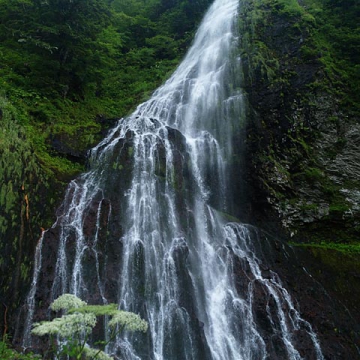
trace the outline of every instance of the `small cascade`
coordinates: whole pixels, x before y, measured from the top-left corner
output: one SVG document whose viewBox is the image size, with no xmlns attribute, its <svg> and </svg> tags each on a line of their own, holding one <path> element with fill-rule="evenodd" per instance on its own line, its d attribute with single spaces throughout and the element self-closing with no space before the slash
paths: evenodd
<svg viewBox="0 0 360 360">
<path fill-rule="evenodd" d="M 226 219 L 234 202 L 230 184 L 233 149 L 232 139 L 234 131 L 240 131 L 244 121 L 243 96 L 240 85 L 240 60 L 236 54 L 238 0 L 215 0 L 204 18 L 189 52 L 172 77 L 130 116 L 121 120 L 91 152 L 89 171 L 70 183 L 56 223 L 43 237 L 37 251 L 33 283 L 28 300 L 29 313 L 24 339 L 24 347 L 30 344 L 29 328 L 32 321 L 42 319 L 36 308 L 38 299 L 46 306 L 61 294 L 70 292 L 90 303 L 118 303 L 121 309 L 138 313 L 149 322 L 148 334 L 124 334 L 108 346 L 107 352 L 122 359 L 181 360 L 201 360 L 314 359 L 323 360 L 319 342 L 310 324 L 303 319 L 277 274 L 269 269 L 263 271 L 263 258 L 258 255 L 261 245 L 255 228 Z M 305 356 L 296 339 L 300 337 L 311 347 Z"/>
<path fill-rule="evenodd" d="M 30 333 L 35 309 L 35 295 L 37 290 L 39 275 L 41 270 L 42 262 L 42 249 L 45 231 L 43 229 L 41 236 L 38 241 L 35 252 L 34 265 L 33 277 L 31 286 L 30 291 L 28 295 L 26 304 L 27 312 L 24 329 L 23 342 L 23 347 L 27 348 L 31 347 L 31 337 Z"/>
</svg>

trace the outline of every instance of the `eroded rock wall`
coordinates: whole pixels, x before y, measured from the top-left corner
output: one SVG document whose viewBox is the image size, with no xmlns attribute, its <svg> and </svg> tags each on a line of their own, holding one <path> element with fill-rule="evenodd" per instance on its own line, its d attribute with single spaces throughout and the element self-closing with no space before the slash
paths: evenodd
<svg viewBox="0 0 360 360">
<path fill-rule="evenodd" d="M 247 153 L 250 181 L 256 184 L 252 201 L 269 210 L 281 221 L 283 226 L 292 235 L 312 234 L 312 241 L 337 241 L 336 237 L 347 237 L 347 241 L 355 240 L 359 235 L 360 216 L 358 203 L 360 186 L 360 131 L 359 118 L 347 108 L 343 106 L 335 88 L 334 79 L 330 78 L 325 67 L 321 52 L 316 52 L 315 34 L 317 30 L 316 19 L 300 5 L 291 12 L 279 1 L 271 2 L 243 1 L 241 8 L 242 12 L 240 20 L 241 34 L 241 44 L 245 89 L 249 105 L 247 141 Z"/>
<path fill-rule="evenodd" d="M 328 71 L 324 57 L 329 49 L 319 48 L 316 37 L 320 34 L 319 21 L 308 10 L 304 2 L 298 2 L 242 0 L 240 4 L 240 44 L 243 74 L 243 82 L 248 106 L 245 147 L 245 185 L 247 189 L 247 213 L 245 218 L 279 239 L 283 238 L 294 246 L 299 268 L 303 268 L 311 274 L 315 284 L 310 285 L 300 277 L 296 278 L 296 269 L 283 258 L 275 263 L 278 272 L 283 279 L 303 310 L 305 317 L 318 329 L 320 340 L 324 344 L 326 359 L 359 358 L 359 323 L 360 275 L 358 246 L 360 217 L 359 206 L 360 176 L 360 148 L 359 115 L 350 107 L 344 105 L 343 97 L 347 90 L 346 85 Z"/>
</svg>

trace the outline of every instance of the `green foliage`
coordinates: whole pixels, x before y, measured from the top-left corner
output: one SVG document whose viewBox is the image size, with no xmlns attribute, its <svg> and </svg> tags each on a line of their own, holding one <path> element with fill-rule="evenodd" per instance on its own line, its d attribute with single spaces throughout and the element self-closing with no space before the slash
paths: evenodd
<svg viewBox="0 0 360 360">
<path fill-rule="evenodd" d="M 33 353 L 23 354 L 18 352 L 10 347 L 9 342 L 6 336 L 5 336 L 1 342 L 0 340 L 0 359 L 3 360 L 33 360 L 40 359 L 40 356 L 32 354 Z"/>
<path fill-rule="evenodd" d="M 313 181 L 321 181 L 324 177 L 325 176 L 323 172 L 320 169 L 316 168 L 310 168 L 312 167 L 305 169 L 305 175 L 308 180 Z"/>
<path fill-rule="evenodd" d="M 305 2 L 309 11 L 316 20 L 317 28 L 313 35 L 314 45 L 313 50 L 320 54 L 320 59 L 326 68 L 328 75 L 331 79 L 334 89 L 341 98 L 342 104 L 350 110 L 359 113 L 360 109 L 360 27 L 358 19 L 360 8 L 359 2 L 355 1 L 346 1 L 324 0 L 311 1 L 309 0 Z"/>
<path fill-rule="evenodd" d="M 44 206 L 45 198 L 50 206 L 54 204 L 54 196 L 55 190 L 49 188 L 49 177 L 39 163 L 31 143 L 24 128 L 20 124 L 22 114 L 4 97 L 0 96 L 0 236 L 1 240 L 0 245 L 0 284 L 2 291 L 0 295 L 0 301 L 10 308 L 18 306 L 18 295 L 22 292 L 25 285 L 30 279 L 33 249 L 41 233 L 41 227 L 45 227 L 53 222 L 52 212 L 49 216 L 48 208 Z M 5 298 L 5 294 L 9 291 L 11 298 Z"/>
<path fill-rule="evenodd" d="M 9 44 L 10 49 L 26 56 L 22 63 L 15 63 L 14 70 L 15 74 L 25 77 L 31 81 L 31 86 L 45 90 L 54 89 L 65 96 L 71 91 L 74 97 L 76 91 L 81 95 L 85 88 L 90 82 L 95 81 L 94 77 L 100 75 L 95 69 L 101 64 L 96 53 L 99 49 L 97 38 L 102 29 L 108 22 L 108 10 L 105 2 L 98 0 L 53 0 L 49 2 L 34 0 L 25 1 L 21 0 L 0 1 L 1 35 L 1 39 Z M 42 66 L 46 62 L 46 67 Z"/>
<path fill-rule="evenodd" d="M 244 1 L 240 10 L 243 15 L 240 19 L 241 32 L 248 38 L 243 40 L 243 46 L 248 46 L 248 50 L 254 52 L 262 49 L 256 49 L 256 42 L 260 38 L 264 38 L 264 34 L 258 37 L 265 28 L 270 26 L 274 26 L 275 17 L 279 17 L 288 21 L 288 31 L 293 29 L 298 31 L 301 27 L 305 32 L 308 24 L 315 21 L 313 16 L 306 11 L 304 7 L 300 6 L 297 0 L 268 0 L 262 1 L 256 0 L 254 1 Z M 291 32 L 283 35 L 287 36 L 292 36 Z M 255 48 L 251 48 L 254 44 Z"/>
<path fill-rule="evenodd" d="M 293 246 L 301 247 L 318 248 L 324 249 L 333 250 L 346 254 L 350 255 L 352 254 L 356 255 L 360 255 L 360 244 L 351 244 L 337 243 L 331 242 L 323 241 L 320 243 L 293 243 L 295 242 L 289 243 Z"/>
<path fill-rule="evenodd" d="M 297 37 L 297 33 L 302 35 L 301 54 L 302 61 L 309 62 L 319 61 L 323 64 L 327 77 L 321 80 L 317 85 L 324 89 L 337 95 L 341 100 L 341 105 L 345 106 L 348 111 L 359 113 L 360 105 L 360 31 L 358 19 L 360 4 L 355 1 L 346 2 L 331 0 L 307 0 L 302 4 L 295 0 L 272 0 L 258 1 L 245 1 L 242 5 L 241 11 L 247 14 L 242 19 L 242 46 L 244 50 L 243 58 L 251 77 L 254 71 L 260 70 L 265 80 L 278 81 L 287 74 L 278 71 L 279 67 L 277 59 L 281 54 L 277 54 L 263 43 L 269 44 L 266 34 L 266 27 L 279 26 L 279 24 L 274 24 L 274 19 L 279 18 L 287 22 L 286 33 L 282 33 L 279 27 L 277 35 L 286 38 Z"/>
<path fill-rule="evenodd" d="M 103 0 L 53 0 L 49 2 L 36 0 L 0 0 L 0 88 L 20 113 L 19 123 L 27 126 L 28 136 L 44 168 L 53 176 L 65 181 L 85 169 L 81 162 L 53 150 L 51 139 L 66 136 L 65 146 L 77 153 L 83 153 L 98 142 L 103 135 L 103 128 L 94 120 L 100 113 L 103 118 L 115 118 L 128 113 L 136 104 L 145 99 L 172 71 L 183 54 L 192 37 L 194 29 L 210 0 L 163 2 L 159 0 L 144 1 L 128 0 L 115 0 L 111 2 Z M 176 19 L 180 23 L 175 26 L 170 19 Z"/>
<path fill-rule="evenodd" d="M 54 351 L 56 357 L 60 359 L 63 355 L 73 357 L 78 360 L 83 358 L 111 360 L 112 358 L 100 349 L 92 348 L 88 346 L 87 342 L 91 333 L 97 322 L 96 316 L 106 316 L 110 317 L 109 325 L 109 336 L 107 341 L 101 343 L 104 347 L 116 338 L 123 330 L 130 331 L 139 331 L 146 332 L 148 324 L 137 315 L 129 312 L 118 310 L 116 304 L 102 305 L 90 305 L 75 296 L 71 294 L 63 294 L 52 303 L 49 307 L 54 311 L 58 311 L 62 310 L 66 313 L 59 318 L 55 318 L 51 321 L 45 321 L 33 324 L 32 334 L 40 336 L 48 335 L 59 336 L 61 340 Z"/>
</svg>

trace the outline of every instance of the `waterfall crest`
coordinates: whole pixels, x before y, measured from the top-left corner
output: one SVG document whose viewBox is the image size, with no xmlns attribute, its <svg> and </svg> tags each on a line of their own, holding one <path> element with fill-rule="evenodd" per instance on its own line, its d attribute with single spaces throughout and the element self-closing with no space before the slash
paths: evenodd
<svg viewBox="0 0 360 360">
<path fill-rule="evenodd" d="M 131 115 L 123 120 L 90 152 L 91 170 L 70 183 L 56 223 L 43 237 L 38 250 L 34 280 L 28 301 L 31 306 L 25 329 L 24 346 L 30 346 L 29 325 L 35 317 L 35 296 L 48 303 L 63 293 L 70 292 L 91 303 L 117 302 L 121 309 L 138 313 L 149 322 L 148 334 L 125 334 L 108 347 L 108 352 L 125 359 L 194 360 L 268 359 L 271 352 L 282 359 L 304 359 L 296 344 L 296 335 L 301 332 L 311 340 L 313 358 L 323 359 L 320 346 L 310 324 L 301 317 L 289 294 L 274 271 L 262 271 L 256 248 L 259 242 L 255 228 L 236 222 L 229 222 L 226 213 L 232 202 L 229 171 L 232 154 L 233 130 L 242 126 L 244 109 L 239 81 L 240 60 L 235 53 L 238 36 L 236 29 L 238 0 L 215 0 L 204 18 L 189 52 L 171 78 Z M 42 246 L 52 235 L 57 239 L 56 247 L 45 250 Z M 45 272 L 44 252 L 55 258 L 55 266 L 48 265 Z M 259 296 L 263 298 L 265 318 L 258 317 Z M 41 289 L 50 278 L 52 286 L 46 294 Z"/>
</svg>

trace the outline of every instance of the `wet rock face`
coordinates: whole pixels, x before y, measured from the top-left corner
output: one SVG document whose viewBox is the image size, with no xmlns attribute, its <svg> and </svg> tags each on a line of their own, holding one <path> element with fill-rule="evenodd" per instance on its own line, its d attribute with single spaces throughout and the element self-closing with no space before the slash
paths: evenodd
<svg viewBox="0 0 360 360">
<path fill-rule="evenodd" d="M 15 112 L 11 105 L 1 98 L 0 105 L 2 117 L 0 121 L 1 130 L 0 135 L 0 305 L 0 333 L 13 335 L 16 321 L 15 312 L 24 300 L 31 284 L 33 260 L 35 247 L 41 235 L 41 228 L 47 227 L 52 219 L 54 205 L 62 189 L 53 180 L 40 165 L 25 131 L 18 125 Z"/>
<path fill-rule="evenodd" d="M 359 119 L 348 114 L 346 109 L 341 107 L 339 100 L 331 91 L 332 86 L 319 59 L 321 54 L 310 55 L 306 52 L 312 41 L 309 31 L 300 16 L 291 16 L 270 7 L 263 14 L 263 18 L 257 23 L 251 20 L 252 4 L 243 0 L 244 12 L 241 16 L 243 27 L 241 31 L 248 35 L 251 40 L 247 42 L 245 35 L 240 46 L 243 52 L 244 86 L 249 104 L 248 115 L 246 146 L 247 179 L 251 194 L 250 200 L 255 218 L 260 211 L 262 220 L 268 218 L 269 225 L 280 220 L 281 225 L 289 234 L 298 235 L 299 239 L 309 236 L 309 229 L 324 229 L 334 225 L 338 238 L 343 228 L 347 233 L 347 242 L 358 238 L 360 215 L 357 204 L 360 190 L 359 135 Z M 331 235 L 323 233 L 315 242 L 324 241 Z M 250 34 L 248 29 L 249 25 L 256 26 L 256 34 Z"/>
<path fill-rule="evenodd" d="M 360 277 L 350 273 L 351 261 L 347 265 L 347 274 L 339 275 L 331 262 L 345 261 L 335 250 L 331 257 L 320 249 L 312 251 L 306 249 L 292 248 L 266 233 L 259 231 L 259 243 L 263 274 L 269 269 L 277 273 L 284 287 L 288 290 L 290 295 L 296 302 L 296 307 L 300 312 L 303 319 L 309 322 L 316 333 L 319 339 L 324 359 L 329 360 L 355 359 L 359 358 L 359 351 L 360 339 L 359 332 L 360 328 L 359 307 L 353 303 L 359 296 L 359 292 L 350 293 L 349 283 L 352 289 L 360 289 Z M 261 320 L 261 331 L 269 341 L 267 349 L 270 355 L 268 359 L 283 359 L 280 344 L 276 339 L 276 334 L 272 334 L 268 321 L 268 314 L 264 309 L 267 302 L 271 309 L 271 298 L 263 297 L 261 286 L 256 286 L 254 294 L 254 302 L 255 316 Z M 306 359 L 317 359 L 311 340 L 306 332 L 300 327 L 296 336 L 296 347 L 301 355 Z M 239 278 L 244 278 L 243 274 L 238 273 Z M 355 261 L 360 259 L 350 259 Z"/>
<path fill-rule="evenodd" d="M 360 285 L 359 279 L 350 274 L 343 274 L 339 276 L 337 268 L 332 264 L 324 262 L 316 251 L 300 250 L 296 248 L 296 260 L 298 267 L 289 265 L 290 272 L 287 270 L 280 271 L 280 274 L 286 282 L 292 294 L 297 300 L 304 316 L 315 328 L 322 347 L 325 359 L 355 359 L 359 358 L 359 347 L 360 343 L 359 330 L 359 317 L 358 306 L 353 303 L 358 303 L 359 293 L 357 290 L 352 292 L 351 289 L 357 289 Z M 335 251 L 330 256 L 336 256 L 337 261 L 344 262 L 344 257 Z M 328 251 L 325 250 L 322 255 L 329 258 Z M 301 273 L 305 269 L 309 273 L 302 276 Z M 357 261 L 360 259 L 352 259 L 352 261 Z"/>
<path fill-rule="evenodd" d="M 74 140 L 70 138 L 68 134 L 63 133 L 61 134 L 54 134 L 50 136 L 49 142 L 51 147 L 53 151 L 60 155 L 65 157 L 72 161 L 77 162 L 84 163 L 86 158 L 86 151 L 83 149 L 78 149 L 71 143 L 71 139 L 74 143 Z"/>
<path fill-rule="evenodd" d="M 88 150 L 97 144 L 101 139 L 105 137 L 108 130 L 116 124 L 117 120 L 113 118 L 108 118 L 104 115 L 98 114 L 95 119 L 96 126 L 90 127 L 85 125 L 76 129 L 76 131 L 70 132 L 69 129 L 53 129 L 47 139 L 47 144 L 55 155 L 66 158 L 75 163 L 84 164 L 86 163 Z"/>
<path fill-rule="evenodd" d="M 75 265 L 74 261 L 77 245 L 80 240 L 83 254 L 81 262 L 82 272 L 82 278 L 84 293 L 80 296 L 87 299 L 90 304 L 102 303 L 102 296 L 112 303 L 119 303 L 118 285 L 121 274 L 123 239 L 123 227 L 127 218 L 125 193 L 131 186 L 134 159 L 135 135 L 129 130 L 124 138 L 115 138 L 120 134 L 115 134 L 111 141 L 116 140 L 112 149 L 106 153 L 106 157 L 97 163 L 97 156 L 92 159 L 98 184 L 92 189 L 92 181 L 85 182 L 86 176 L 92 176 L 90 172 L 81 176 L 70 183 L 64 200 L 57 213 L 58 221 L 45 233 L 41 251 L 42 257 L 41 270 L 39 274 L 38 285 L 35 296 L 35 305 L 34 322 L 45 320 L 53 315 L 49 310 L 49 304 L 63 292 L 70 291 L 72 281 L 71 274 Z M 166 128 L 166 135 L 172 149 L 174 169 L 171 180 L 167 179 L 167 160 L 165 156 L 164 142 L 160 140 L 154 152 L 157 162 L 157 170 L 155 174 L 159 187 L 172 186 L 175 194 L 177 204 L 185 219 L 187 210 L 186 205 L 188 195 L 185 190 L 189 188 L 186 177 L 188 162 L 186 152 L 186 141 L 182 134 L 173 128 Z M 18 313 L 18 337 L 23 333 L 23 328 L 28 310 L 25 303 Z M 67 275 L 59 273 L 58 264 L 60 258 L 66 258 Z M 91 192 L 90 200 L 85 205 L 80 202 L 84 192 Z M 187 249 L 179 246 L 179 256 L 186 258 Z M 44 348 L 44 343 L 35 338 L 34 347 Z M 140 263 L 135 266 L 133 271 L 142 271 Z M 79 213 L 82 217 L 81 222 L 75 221 Z M 190 279 L 183 278 L 184 283 L 191 283 Z M 179 272 L 184 264 L 179 260 Z M 139 246 L 138 255 L 143 251 Z M 189 302 L 184 298 L 184 306 Z M 144 288 L 144 284 L 137 285 Z M 21 340 L 17 337 L 16 342 Z"/>
<path fill-rule="evenodd" d="M 359 119 L 344 108 L 331 90 L 331 84 L 319 59 L 320 54 L 305 56 L 305 44 L 309 44 L 310 34 L 306 28 L 294 25 L 301 23 L 299 18 L 288 16 L 269 7 L 258 20 L 252 20 L 253 2 L 243 1 L 243 11 L 240 15 L 242 23 L 242 38 L 240 46 L 243 53 L 244 87 L 248 100 L 245 154 L 245 178 L 247 214 L 240 214 L 239 218 L 253 222 L 261 228 L 265 229 L 275 237 L 302 243 L 355 243 L 359 240 L 360 220 L 359 204 L 360 196 L 360 132 Z M 353 289 L 359 289 L 359 255 L 318 248 L 296 249 L 296 253 L 288 258 L 278 251 L 270 251 L 275 257 L 273 267 L 298 303 L 304 317 L 314 326 L 322 344 L 326 359 L 359 358 L 359 292 Z M 307 342 L 299 333 L 299 338 L 306 354 Z M 303 274 L 303 267 L 313 276 L 309 278 Z M 271 351 L 277 349 L 274 343 Z M 266 315 L 259 313 L 258 318 Z M 249 33 L 249 27 L 255 32 Z"/>
</svg>

